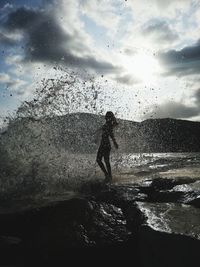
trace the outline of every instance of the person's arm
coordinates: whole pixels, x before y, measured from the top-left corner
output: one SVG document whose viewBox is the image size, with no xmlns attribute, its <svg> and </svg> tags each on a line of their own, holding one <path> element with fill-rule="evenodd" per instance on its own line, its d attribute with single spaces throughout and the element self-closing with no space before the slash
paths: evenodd
<svg viewBox="0 0 200 267">
<path fill-rule="evenodd" d="M 110 131 L 110 136 L 116 149 L 118 149 L 118 145 L 114 136 L 113 130 Z"/>
</svg>

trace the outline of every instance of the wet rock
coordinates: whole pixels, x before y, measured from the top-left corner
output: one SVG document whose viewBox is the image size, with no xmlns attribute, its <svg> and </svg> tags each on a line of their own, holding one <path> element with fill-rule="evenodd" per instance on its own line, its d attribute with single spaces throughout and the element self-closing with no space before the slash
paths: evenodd
<svg viewBox="0 0 200 267">
<path fill-rule="evenodd" d="M 144 201 L 147 199 L 147 195 L 141 192 L 140 189 L 133 185 L 116 185 L 112 186 L 112 185 L 106 189 L 102 191 L 94 197 L 98 201 L 102 201 L 107 203 L 111 203 L 119 207 L 125 208 L 130 202 L 140 201 Z"/>
<path fill-rule="evenodd" d="M 82 187 L 80 191 L 82 194 L 87 195 L 89 199 L 92 199 L 98 202 L 103 202 L 115 205 L 116 206 L 121 208 L 127 206 L 129 202 L 140 201 L 144 201 L 147 199 L 147 195 L 143 193 L 137 185 L 133 184 L 127 184 L 123 185 L 117 184 L 108 184 L 104 183 L 101 181 L 97 182 L 91 182 L 85 183 Z"/>
<path fill-rule="evenodd" d="M 188 193 L 184 195 L 184 198 L 182 202 L 193 206 L 199 208 L 200 208 L 200 193 L 195 193 L 191 192 L 193 193 Z"/>
<path fill-rule="evenodd" d="M 185 184 L 178 185 L 173 188 L 173 191 L 190 192 L 200 192 L 200 180 L 196 180 L 195 182 L 187 183 L 189 184 L 183 183 Z"/>
<path fill-rule="evenodd" d="M 148 196 L 148 201 L 151 202 L 172 203 L 170 202 L 174 203 L 181 202 L 184 196 L 184 193 L 182 192 L 177 192 L 169 190 L 165 190 L 167 191 L 155 191 L 151 192 Z"/>
<path fill-rule="evenodd" d="M 155 191 L 155 190 L 159 191 L 160 190 L 169 190 L 178 185 L 187 184 L 193 183 L 195 180 L 188 177 L 177 177 L 173 179 L 171 178 L 161 178 L 159 177 L 154 179 L 144 181 L 147 183 L 147 181 L 149 182 L 148 185 L 148 186 L 150 189 Z"/>
<path fill-rule="evenodd" d="M 17 233 L 22 241 L 21 248 L 25 255 L 26 261 L 37 259 L 45 262 L 49 262 L 52 260 L 61 258 L 66 260 L 66 252 L 70 249 L 101 247 L 119 246 L 128 240 L 130 234 L 126 227 L 126 221 L 121 209 L 110 204 L 106 203 L 99 203 L 82 198 L 75 198 L 70 200 L 60 202 L 52 203 L 48 206 L 23 211 L 13 214 L 1 214 L 1 231 L 10 234 Z"/>
<path fill-rule="evenodd" d="M 126 218 L 127 224 L 127 228 L 131 231 L 133 235 L 136 235 L 139 230 L 141 226 L 145 221 L 146 219 L 145 215 L 138 207 L 137 202 L 132 204 L 131 203 L 124 208 L 124 214 Z"/>
<path fill-rule="evenodd" d="M 145 224 L 155 230 L 170 233 L 174 233 L 189 236 L 200 240 L 200 227 L 199 223 L 200 215 L 200 210 L 191 206 L 182 204 L 168 203 L 152 203 L 136 202 L 139 209 L 144 215 L 146 218 Z"/>
<path fill-rule="evenodd" d="M 187 204 L 189 204 L 196 207 L 200 208 L 200 180 L 198 180 L 194 182 L 193 183 L 180 185 L 174 187 L 171 191 L 171 193 L 181 193 L 182 195 L 181 199 L 178 201 Z"/>
<path fill-rule="evenodd" d="M 103 256 L 108 250 L 112 259 L 117 257 L 116 253 L 110 253 L 111 249 L 119 249 L 122 257 L 130 258 L 129 254 L 134 256 L 134 262 L 137 267 L 182 266 L 180 267 L 194 266 L 194 260 L 197 256 L 200 243 L 200 209 L 194 207 L 199 207 L 199 193 L 200 181 L 193 181 L 187 178 L 182 179 L 164 179 L 156 178 L 146 180 L 139 184 L 106 184 L 101 181 L 85 183 L 81 189 L 82 197 L 74 195 L 68 200 L 65 195 L 35 202 L 26 203 L 25 208 L 19 206 L 24 202 L 17 203 L 6 215 L 6 204 L 0 211 L 0 244 L 4 250 L 21 258 L 25 258 L 25 265 L 31 266 L 30 260 L 35 266 L 37 262 L 50 263 L 59 259 L 68 262 L 71 253 L 84 253 L 93 254 L 93 249 L 103 249 Z M 18 239 L 21 243 L 16 243 Z"/>
<path fill-rule="evenodd" d="M 200 248 L 199 240 L 194 239 L 188 236 L 181 235 L 172 233 L 171 234 L 164 232 L 159 232 L 152 229 L 147 226 L 143 226 L 140 230 L 139 235 L 139 240 L 138 245 L 140 253 L 140 259 L 141 265 L 139 266 L 146 267 L 161 267 L 159 266 L 168 267 L 182 267 L 197 266 L 199 261 L 199 246 Z"/>
<path fill-rule="evenodd" d="M 9 236 L 0 236 L 0 246 L 15 245 L 19 244 L 21 241 L 21 239 L 17 237 Z"/>
<path fill-rule="evenodd" d="M 80 189 L 79 190 L 80 193 L 85 195 L 92 196 L 90 195 L 95 195 L 103 191 L 108 189 L 109 187 L 109 185 L 105 183 L 101 180 L 93 180 L 95 181 L 90 181 L 83 183 Z"/>
<path fill-rule="evenodd" d="M 73 199 L 64 203 L 60 204 L 55 207 L 47 207 L 42 213 L 42 221 L 40 221 L 40 232 L 38 237 L 44 236 L 44 239 L 47 238 L 45 242 L 51 238 L 52 238 L 52 245 L 55 238 L 58 242 L 62 241 L 65 247 L 80 247 L 97 245 L 96 246 L 105 245 L 126 239 L 128 235 L 125 226 L 125 219 L 120 209 L 105 203 L 97 203 L 93 201 L 88 201 L 85 199 Z"/>
<path fill-rule="evenodd" d="M 176 178 L 172 179 L 166 178 L 157 178 L 150 180 L 146 180 L 143 184 L 139 186 L 140 191 L 148 195 L 147 201 L 152 202 L 175 202 L 173 203 L 179 202 L 183 202 L 184 204 L 184 199 L 186 198 L 185 194 L 185 190 L 182 190 L 182 188 L 186 188 L 186 187 L 190 188 L 190 185 L 194 183 L 195 179 L 193 179 L 186 177 L 182 177 L 180 178 Z M 179 188 L 180 190 L 177 189 Z M 191 191 L 192 193 L 192 188 Z"/>
<path fill-rule="evenodd" d="M 142 212 L 145 218 L 146 218 L 139 229 L 138 234 L 139 235 L 138 242 L 141 258 L 141 265 L 145 267 L 147 266 L 158 267 L 163 266 L 167 267 L 172 266 L 180 267 L 196 266 L 199 259 L 198 253 L 200 245 L 200 227 L 199 223 L 200 217 L 200 210 L 188 205 L 170 203 L 147 203 L 137 202 L 136 204 L 140 212 Z"/>
<path fill-rule="evenodd" d="M 88 234 L 92 240 L 94 240 L 96 244 L 98 247 L 100 246 L 115 245 L 118 243 L 127 241 L 129 237 L 129 233 L 126 228 L 126 221 L 121 209 L 112 205 L 104 203 L 95 203 L 94 201 L 93 205 L 94 209 L 93 208 L 92 220 L 90 223 L 90 227 L 88 230 Z"/>
<path fill-rule="evenodd" d="M 7 266 L 7 264 L 19 263 L 20 251 L 21 253 L 20 248 L 21 239 L 15 236 L 11 236 L 1 235 L 0 238 L 0 248 L 1 254 L 0 263 L 3 264 L 4 264 Z"/>
</svg>

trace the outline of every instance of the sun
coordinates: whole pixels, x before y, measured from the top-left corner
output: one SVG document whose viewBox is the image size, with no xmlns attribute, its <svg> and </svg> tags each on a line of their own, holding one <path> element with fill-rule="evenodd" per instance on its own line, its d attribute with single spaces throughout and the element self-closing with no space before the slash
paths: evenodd
<svg viewBox="0 0 200 267">
<path fill-rule="evenodd" d="M 130 57 L 126 56 L 123 57 L 122 63 L 126 71 L 129 75 L 133 75 L 133 77 L 141 81 L 149 82 L 153 82 L 156 78 L 161 70 L 161 68 L 158 61 L 156 60 L 155 56 L 143 53 L 139 53 Z"/>
</svg>

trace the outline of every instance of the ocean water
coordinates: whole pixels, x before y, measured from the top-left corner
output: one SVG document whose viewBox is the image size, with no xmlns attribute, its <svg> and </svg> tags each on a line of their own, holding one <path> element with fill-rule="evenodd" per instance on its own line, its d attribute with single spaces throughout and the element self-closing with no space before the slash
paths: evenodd
<svg viewBox="0 0 200 267">
<path fill-rule="evenodd" d="M 130 183 L 138 182 L 138 180 L 150 179 L 156 177 L 169 177 L 171 178 L 179 176 L 182 177 L 200 177 L 200 153 L 143 153 L 121 154 L 120 151 L 116 152 L 116 151 L 111 153 L 111 157 L 110 157 L 113 176 L 113 183 L 117 183 L 132 182 Z M 94 154 L 81 154 L 77 155 L 72 155 L 69 164 L 71 168 L 71 173 L 68 174 L 69 179 L 75 188 L 78 184 L 78 186 L 87 181 L 94 181 L 95 179 L 102 180 L 104 179 L 104 176 L 98 165 L 95 160 L 97 156 Z"/>
<path fill-rule="evenodd" d="M 115 161 L 117 166 L 118 164 L 122 169 L 126 168 L 128 169 L 132 168 L 137 169 L 138 166 L 142 169 L 154 170 L 156 169 L 158 170 L 168 168 L 166 169 L 174 168 L 178 168 L 186 166 L 198 166 L 200 163 L 200 153 L 145 153 L 123 154 L 121 155 L 117 153 L 116 152 L 113 156 L 113 162 Z"/>
<path fill-rule="evenodd" d="M 26 195 L 43 194 L 41 195 L 56 194 L 61 194 L 66 192 L 79 191 L 83 184 L 85 183 L 104 180 L 104 176 L 96 161 L 96 154 L 72 154 L 62 150 L 59 155 L 57 152 L 56 156 L 50 153 L 42 155 L 37 161 L 33 158 L 29 158 L 25 161 L 15 164 L 15 159 L 6 166 L 4 166 L 4 171 L 1 175 L 0 180 L 1 190 L 0 195 L 13 194 L 22 197 Z M 135 183 L 147 179 L 151 179 L 155 177 L 168 177 L 172 178 L 177 176 L 182 177 L 200 177 L 200 153 L 139 153 L 125 154 L 113 149 L 111 152 L 111 164 L 113 176 L 113 180 L 112 183 Z"/>
</svg>

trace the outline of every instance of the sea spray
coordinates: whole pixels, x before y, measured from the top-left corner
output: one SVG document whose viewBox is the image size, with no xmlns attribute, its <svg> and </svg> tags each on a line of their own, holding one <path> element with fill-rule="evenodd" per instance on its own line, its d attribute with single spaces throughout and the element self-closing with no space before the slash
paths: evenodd
<svg viewBox="0 0 200 267">
<path fill-rule="evenodd" d="M 104 106 L 107 97 L 99 82 L 95 82 L 94 78 L 85 73 L 79 74 L 56 66 L 54 68 L 57 74 L 54 78 L 43 79 L 36 89 L 32 100 L 23 102 L 17 110 L 15 115 L 10 121 L 7 130 L 2 133 L 0 141 L 1 155 L 1 192 L 3 195 L 10 194 L 21 196 L 28 194 L 60 192 L 64 190 L 75 189 L 79 184 L 88 179 L 102 178 L 95 163 L 96 152 L 98 147 L 98 143 L 96 143 L 94 133 L 104 122 Z M 125 141 L 131 138 L 131 131 L 127 131 L 127 122 L 121 121 L 117 134 L 121 152 L 128 151 L 128 147 L 137 149 L 138 143 L 127 146 Z M 113 167 L 119 167 L 121 160 L 119 154 Z M 134 124 L 130 122 L 131 126 Z"/>
</svg>

